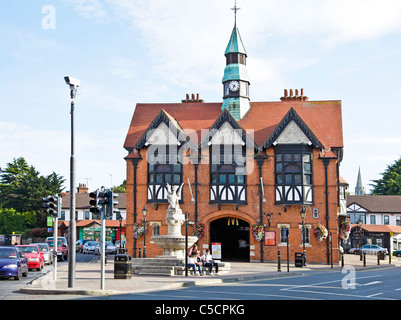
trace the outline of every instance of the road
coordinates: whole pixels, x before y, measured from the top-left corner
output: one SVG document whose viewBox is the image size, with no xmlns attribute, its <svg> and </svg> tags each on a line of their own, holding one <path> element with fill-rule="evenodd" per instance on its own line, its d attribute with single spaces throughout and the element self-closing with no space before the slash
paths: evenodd
<svg viewBox="0 0 401 320">
<path fill-rule="evenodd" d="M 18 289 L 42 275 L 54 266 L 47 266 L 41 271 L 30 271 L 28 278 L 23 278 L 19 281 L 13 280 L 0 280 L 0 300 L 36 300 L 40 299 L 53 300 L 175 300 L 206 300 L 210 301 L 217 300 L 339 300 L 401 300 L 400 266 L 369 270 L 357 271 L 351 268 L 340 271 L 304 271 L 304 276 L 238 282 L 207 286 L 186 287 L 174 290 L 169 290 L 132 294 L 101 296 L 48 295 L 44 296 L 30 295 L 19 293 Z M 77 254 L 77 262 L 89 262 L 94 259 L 94 255 Z M 66 260 L 58 264 L 67 264 Z"/>
<path fill-rule="evenodd" d="M 400 267 L 389 268 L 366 271 L 360 271 L 348 270 L 344 273 L 337 271 L 328 272 L 308 271 L 306 276 L 249 281 L 200 287 L 191 287 L 174 290 L 161 291 L 133 294 L 97 297 L 96 299 L 141 300 L 401 300 Z"/>
<path fill-rule="evenodd" d="M 28 277 L 23 277 L 18 281 L 11 278 L 8 279 L 0 278 L 0 300 L 37 300 L 41 299 L 52 300 L 65 300 L 65 297 L 61 296 L 53 296 L 47 295 L 43 296 L 22 294 L 17 291 L 21 288 L 25 286 L 48 272 L 53 270 L 53 265 L 47 265 L 40 271 L 32 270 L 28 272 Z M 76 262 L 89 262 L 94 259 L 98 258 L 98 256 L 92 255 L 77 254 L 76 258 Z M 58 265 L 68 264 L 68 261 L 58 261 Z M 81 296 L 71 296 L 70 298 L 78 298 Z"/>
</svg>

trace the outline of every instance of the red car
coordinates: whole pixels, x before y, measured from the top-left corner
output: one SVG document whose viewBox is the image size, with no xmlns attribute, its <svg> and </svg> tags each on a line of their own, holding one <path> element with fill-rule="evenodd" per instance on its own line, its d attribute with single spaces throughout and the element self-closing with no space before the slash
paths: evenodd
<svg viewBox="0 0 401 320">
<path fill-rule="evenodd" d="M 63 244 L 62 240 L 57 240 L 57 260 L 67 260 L 68 258 L 68 247 L 64 244 Z M 48 243 L 52 251 L 54 252 L 53 242 L 55 241 L 51 240 L 46 240 L 45 243 Z"/>
<path fill-rule="evenodd" d="M 42 253 L 37 245 L 17 245 L 16 247 L 20 248 L 21 250 L 25 255 L 28 259 L 28 267 L 29 269 L 33 269 L 35 268 L 39 271 L 43 268 L 44 264 L 44 260 L 43 251 Z"/>
</svg>

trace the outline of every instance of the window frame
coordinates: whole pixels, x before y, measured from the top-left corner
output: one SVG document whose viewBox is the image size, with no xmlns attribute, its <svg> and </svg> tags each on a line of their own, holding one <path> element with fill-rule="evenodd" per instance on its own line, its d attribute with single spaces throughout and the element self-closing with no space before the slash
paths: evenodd
<svg viewBox="0 0 401 320">
<path fill-rule="evenodd" d="M 210 172 L 209 182 L 210 190 L 209 195 L 210 203 L 224 203 L 247 204 L 247 185 L 246 162 L 246 146 L 230 144 L 228 145 L 219 145 L 219 155 L 212 154 L 216 146 L 211 145 L 209 149 L 210 165 L 209 174 Z M 243 164 L 236 162 L 236 151 L 240 149 L 241 147 L 241 155 L 245 160 Z M 226 192 L 226 198 L 228 198 L 228 192 L 233 192 L 233 200 L 222 200 L 221 192 Z M 230 160 L 225 158 L 224 149 L 231 147 L 231 162 L 226 162 Z M 240 200 L 243 191 L 245 194 L 245 200 Z M 216 156 L 219 156 L 219 164 L 215 163 Z M 238 174 L 238 170 L 243 170 L 243 174 Z M 212 192 L 215 196 L 216 199 L 212 200 Z M 220 180 L 224 176 L 224 181 Z M 215 190 L 219 190 L 216 194 Z M 230 171 L 229 167 L 233 168 Z"/>
<path fill-rule="evenodd" d="M 275 200 L 275 204 L 283 204 L 292 205 L 290 204 L 314 205 L 313 164 L 313 149 L 311 146 L 303 145 L 289 145 L 279 145 L 274 147 L 274 164 Z M 293 192 L 291 198 L 295 199 L 295 191 L 300 195 L 300 200 L 289 200 L 290 196 L 287 196 L 289 192 Z M 308 192 L 311 192 L 311 200 L 307 201 Z M 309 157 L 309 161 L 306 161 L 305 156 Z M 281 199 L 278 199 L 278 192 L 281 196 Z M 291 169 L 297 167 L 298 166 L 299 170 Z M 291 154 L 291 159 L 287 158 Z M 299 156 L 299 159 L 294 158 Z"/>
</svg>

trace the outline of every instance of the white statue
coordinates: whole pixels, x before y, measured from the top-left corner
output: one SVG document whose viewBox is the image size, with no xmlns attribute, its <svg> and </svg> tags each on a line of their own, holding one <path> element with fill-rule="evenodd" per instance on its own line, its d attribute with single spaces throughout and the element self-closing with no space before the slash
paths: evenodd
<svg viewBox="0 0 401 320">
<path fill-rule="evenodd" d="M 174 186 L 170 187 L 169 183 L 167 183 L 167 189 L 168 193 L 167 195 L 167 199 L 169 203 L 169 209 L 176 209 L 176 210 L 180 209 L 179 205 L 180 195 L 179 195 L 181 190 L 184 183 L 182 183 L 180 187 Z M 177 189 L 178 187 L 178 191 Z"/>
</svg>

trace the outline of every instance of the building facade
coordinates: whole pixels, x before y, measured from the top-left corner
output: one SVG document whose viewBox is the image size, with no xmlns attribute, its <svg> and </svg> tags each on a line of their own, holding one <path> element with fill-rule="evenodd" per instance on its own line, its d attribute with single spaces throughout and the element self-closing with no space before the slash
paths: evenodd
<svg viewBox="0 0 401 320">
<path fill-rule="evenodd" d="M 198 243 L 202 251 L 211 247 L 211 243 L 221 243 L 222 259 L 228 261 L 276 261 L 279 250 L 284 261 L 287 242 L 290 253 L 290 260 L 305 247 L 308 262 L 328 263 L 330 254 L 329 237 L 320 242 L 314 234 L 314 228 L 321 224 L 332 234 L 334 263 L 338 261 L 338 215 L 340 211 L 340 182 L 339 169 L 343 152 L 341 101 L 309 101 L 302 90 L 285 90 L 279 101 L 267 102 L 251 102 L 249 92 L 250 83 L 246 67 L 247 55 L 236 22 L 225 53 L 226 63 L 223 79 L 223 102 L 207 103 L 196 95 L 189 95 L 179 103 L 137 104 L 129 127 L 124 146 L 128 153 L 126 158 L 127 172 L 127 247 L 129 254 L 136 256 L 139 249 L 146 246 L 147 256 L 152 257 L 163 254 L 161 249 L 151 241 L 152 234 L 168 234 L 165 219 L 167 206 L 167 184 L 178 186 L 182 185 L 180 206 L 184 213 L 188 212 L 191 221 L 200 223 L 206 228 Z M 147 210 L 148 231 L 145 244 L 144 237 L 134 236 L 136 226 L 143 220 L 142 210 L 145 206 Z M 260 225 L 266 232 L 261 242 L 251 233 L 255 225 Z M 300 213 L 305 213 L 304 225 Z"/>
</svg>

